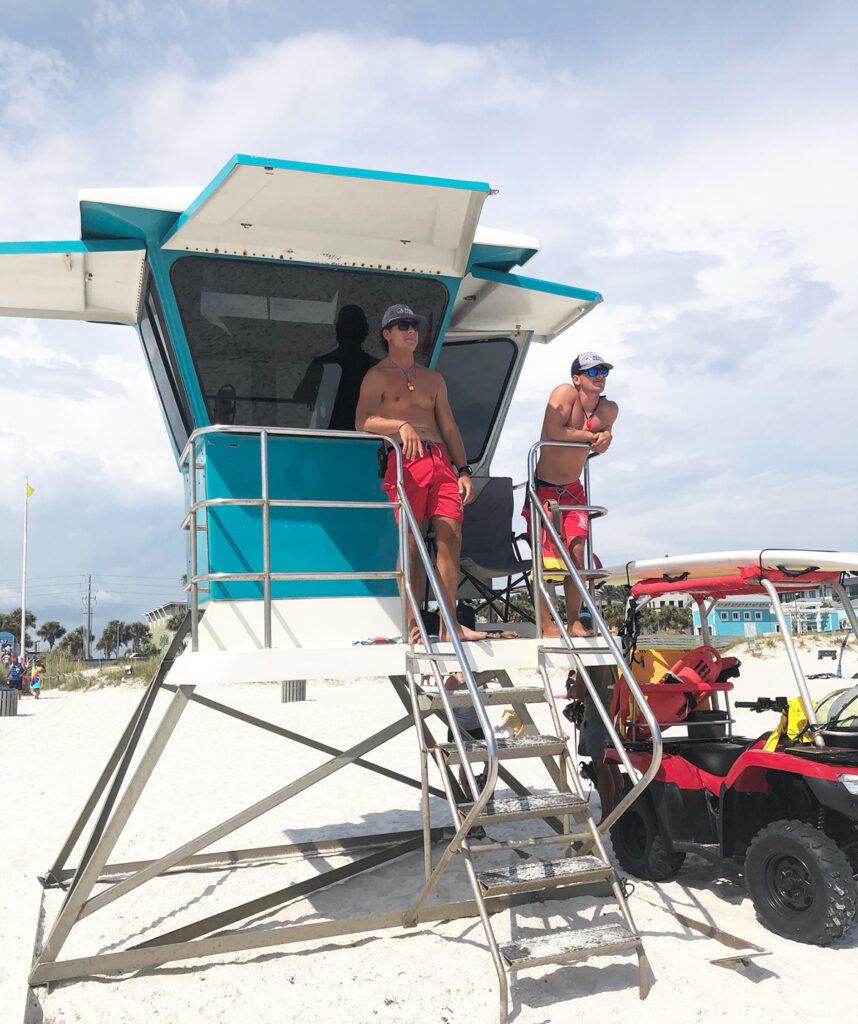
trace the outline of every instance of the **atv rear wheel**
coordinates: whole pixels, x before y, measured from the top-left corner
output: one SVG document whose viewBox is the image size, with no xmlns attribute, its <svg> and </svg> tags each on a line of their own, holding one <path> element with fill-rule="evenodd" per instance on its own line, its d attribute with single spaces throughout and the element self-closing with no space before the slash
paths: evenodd
<svg viewBox="0 0 858 1024">
<path fill-rule="evenodd" d="M 656 881 L 668 880 L 678 873 L 685 859 L 685 853 L 677 853 L 669 851 L 661 834 L 655 811 L 648 796 L 645 792 L 622 815 L 609 831 L 614 852 L 621 866 L 639 878 Z"/>
<path fill-rule="evenodd" d="M 807 823 L 793 820 L 781 820 L 764 827 L 749 845 L 745 861 L 745 882 L 758 916 L 770 930 L 785 937 L 812 944 L 827 945 L 839 938 L 848 930 L 855 916 L 858 889 L 847 857 L 830 837 Z"/>
</svg>

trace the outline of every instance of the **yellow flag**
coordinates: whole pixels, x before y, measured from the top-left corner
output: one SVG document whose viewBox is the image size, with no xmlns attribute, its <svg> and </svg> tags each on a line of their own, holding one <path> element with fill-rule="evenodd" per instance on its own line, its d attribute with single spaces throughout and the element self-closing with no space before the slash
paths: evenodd
<svg viewBox="0 0 858 1024">
<path fill-rule="evenodd" d="M 29 498 L 34 492 L 34 488 L 28 483 L 27 482 L 26 489 L 26 496 Z"/>
</svg>

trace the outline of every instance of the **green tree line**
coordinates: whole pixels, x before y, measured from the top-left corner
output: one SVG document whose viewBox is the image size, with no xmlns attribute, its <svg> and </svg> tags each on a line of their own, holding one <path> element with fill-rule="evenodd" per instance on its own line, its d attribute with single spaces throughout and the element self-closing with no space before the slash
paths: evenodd
<svg viewBox="0 0 858 1024">
<path fill-rule="evenodd" d="M 122 651 L 143 655 L 158 653 L 152 644 L 149 626 L 142 622 L 125 623 L 114 618 L 105 626 L 100 638 L 95 642 L 95 634 L 90 633 L 89 641 L 108 659 Z M 24 641 L 27 648 L 33 647 L 33 639 L 30 630 L 48 645 L 49 650 L 60 649 L 75 657 L 82 657 L 85 651 L 85 626 L 79 626 L 69 631 L 56 620 L 46 620 L 36 630 L 37 620 L 35 615 L 28 611 L 26 615 L 27 634 Z M 0 614 L 0 631 L 6 631 L 19 639 L 21 630 L 21 608 L 16 608 Z"/>
<path fill-rule="evenodd" d="M 641 632 L 685 632 L 691 629 L 693 624 L 691 607 L 666 606 L 659 608 L 649 605 L 640 612 Z M 604 585 L 595 592 L 602 614 L 609 626 L 614 630 L 618 629 L 624 620 L 627 592 L 624 586 Z M 512 621 L 533 620 L 533 604 L 527 593 L 519 593 L 514 596 L 511 602 L 512 610 Z M 566 614 L 564 597 L 560 596 L 556 599 L 559 612 L 564 619 Z"/>
</svg>

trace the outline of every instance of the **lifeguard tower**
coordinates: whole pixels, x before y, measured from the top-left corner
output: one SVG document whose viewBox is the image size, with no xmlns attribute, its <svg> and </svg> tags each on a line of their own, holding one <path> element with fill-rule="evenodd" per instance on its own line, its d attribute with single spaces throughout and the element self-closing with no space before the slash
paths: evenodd
<svg viewBox="0 0 858 1024">
<path fill-rule="evenodd" d="M 602 300 L 597 293 L 516 274 L 538 252 L 537 240 L 479 226 L 480 212 L 491 191 L 487 184 L 237 156 L 203 189 L 111 189 L 80 192 L 80 241 L 0 244 L 0 314 L 128 324 L 139 334 L 185 487 L 189 613 L 44 882 L 66 890 L 61 908 L 37 949 L 31 985 L 261 947 L 479 915 L 499 978 L 501 1020 L 506 1019 L 508 973 L 546 964 L 575 962 L 600 954 L 637 954 L 642 998 L 649 984 L 645 954 L 601 837 L 656 772 L 660 751 L 658 728 L 587 588 L 594 575 L 568 567 L 594 617 L 596 638 L 546 642 L 530 637 L 439 644 L 421 619 L 421 644 L 404 643 L 406 613 L 425 608 L 425 595 L 398 556 L 415 535 L 432 600 L 444 622 L 452 623 L 418 524 L 401 490 L 395 507 L 380 493 L 376 465 L 379 438 L 352 430 L 361 376 L 383 354 L 376 331 L 386 306 L 403 301 L 427 317 L 416 358 L 442 371 L 475 478 L 486 476 L 529 345 L 548 343 Z M 423 826 L 418 832 L 343 838 L 338 847 L 357 856 L 352 865 L 219 913 L 131 948 L 62 960 L 63 945 L 77 922 L 174 868 L 218 862 L 209 846 L 349 764 L 391 775 L 367 756 L 392 737 L 414 729 L 418 778 L 395 777 L 422 791 Z M 329 753 L 330 759 L 307 775 L 281 781 L 269 796 L 154 860 L 116 867 L 110 856 L 180 717 L 195 702 Z M 641 776 L 631 767 L 606 712 L 605 724 L 634 785 L 600 827 L 593 822 L 554 704 L 549 675 L 576 667 L 594 695 L 593 674 L 618 668 L 655 736 L 652 767 Z M 404 715 L 346 751 L 254 718 L 213 699 L 219 683 L 387 676 L 403 702 Z M 410 905 L 397 911 L 259 931 L 246 923 L 253 914 L 422 848 L 425 868 Z M 597 895 L 616 912 L 609 922 L 556 930 L 526 942 L 498 945 L 490 916 L 533 899 L 573 899 L 582 892 Z M 464 861 L 473 898 L 444 905 L 431 902 L 437 881 L 453 861 Z M 516 738 L 497 738 L 485 710 L 491 705 L 513 705 L 523 729 Z M 520 758 L 539 758 L 549 787 L 534 793 L 509 769 Z M 487 739 L 470 742 L 457 726 L 452 707 L 473 705 Z M 495 840 L 485 830 L 525 821 L 541 823 L 531 836 Z M 547 704 L 552 732 L 536 734 L 529 708 Z M 429 820 L 431 794 L 445 798 L 450 817 L 440 826 Z M 534 583 L 550 598 L 540 567 L 538 525 L 534 525 Z M 443 683 L 452 671 L 461 673 L 465 689 L 449 694 Z M 532 518 L 551 534 L 554 525 L 537 501 Z M 521 670 L 539 671 L 539 684 L 516 685 Z M 267 855 L 312 855 L 297 847 L 267 848 Z M 481 858 L 499 853 L 514 860 L 482 868 Z M 471 762 L 486 762 L 485 779 L 478 783 Z M 429 762 L 435 762 L 442 789 L 430 784 Z M 251 862 L 258 850 L 222 855 Z M 462 764 L 469 794 L 451 768 Z M 145 748 L 139 744 L 146 724 L 152 733 Z M 512 795 L 492 796 L 502 782 Z"/>
</svg>

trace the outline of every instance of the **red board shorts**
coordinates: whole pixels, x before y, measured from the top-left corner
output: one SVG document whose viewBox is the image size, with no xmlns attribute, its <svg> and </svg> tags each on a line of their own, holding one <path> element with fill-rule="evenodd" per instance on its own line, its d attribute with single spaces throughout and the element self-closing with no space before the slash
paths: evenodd
<svg viewBox="0 0 858 1024">
<path fill-rule="evenodd" d="M 414 459 L 403 459 L 404 490 L 419 525 L 424 519 L 438 515 L 462 522 L 464 516 L 462 500 L 459 490 L 457 477 L 444 446 L 437 443 L 423 441 L 424 455 Z M 396 501 L 396 458 L 389 458 L 382 486 L 391 501 Z"/>
<path fill-rule="evenodd" d="M 560 505 L 587 505 L 587 500 L 582 483 L 577 481 L 564 485 L 554 485 L 537 479 L 537 494 L 544 507 L 550 501 L 556 501 Z M 572 539 L 588 535 L 588 513 L 574 510 L 560 510 L 561 537 L 568 546 Z M 544 527 L 542 533 L 543 567 L 547 570 L 565 570 L 565 565 Z M 527 503 L 521 511 L 530 529 L 530 510 Z"/>
</svg>

